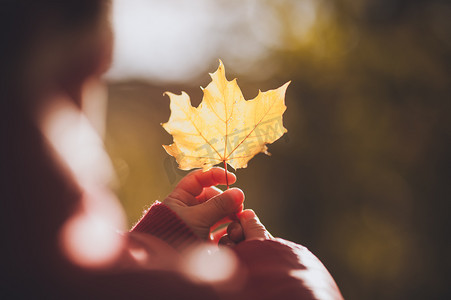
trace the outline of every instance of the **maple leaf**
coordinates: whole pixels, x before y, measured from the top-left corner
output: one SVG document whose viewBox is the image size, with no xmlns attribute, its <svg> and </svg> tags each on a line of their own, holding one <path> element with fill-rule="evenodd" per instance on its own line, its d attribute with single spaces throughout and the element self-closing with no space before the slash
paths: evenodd
<svg viewBox="0 0 451 300">
<path fill-rule="evenodd" d="M 245 100 L 236 80 L 228 81 L 225 76 L 225 69 L 221 60 L 216 73 L 210 74 L 212 81 L 203 91 L 203 100 L 197 108 L 192 106 L 188 95 L 183 91 L 180 96 L 169 92 L 164 93 L 170 97 L 170 104 L 171 114 L 168 122 L 163 124 L 164 129 L 173 136 L 174 144 L 163 146 L 167 153 L 175 157 L 180 169 L 185 170 L 200 168 L 207 170 L 216 164 L 223 163 L 226 169 L 228 164 L 235 169 L 247 167 L 247 162 L 260 152 L 268 154 L 266 144 L 272 143 L 282 136 L 287 130 L 283 126 L 282 116 L 286 108 L 284 101 L 286 89 L 290 81 L 277 89 L 264 92 L 259 91 L 258 95 L 252 100 Z"/>
</svg>

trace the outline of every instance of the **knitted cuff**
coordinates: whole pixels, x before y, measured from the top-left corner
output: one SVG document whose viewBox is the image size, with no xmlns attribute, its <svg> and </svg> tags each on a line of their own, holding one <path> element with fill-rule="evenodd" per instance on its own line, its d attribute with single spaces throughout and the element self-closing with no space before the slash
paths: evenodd
<svg viewBox="0 0 451 300">
<path fill-rule="evenodd" d="M 180 251 L 195 243 L 200 242 L 200 238 L 190 229 L 186 223 L 177 216 L 178 215 L 165 205 L 158 201 L 156 201 L 145 214 L 142 218 L 130 231 L 150 234 L 163 240 L 173 247 L 177 250 Z"/>
</svg>

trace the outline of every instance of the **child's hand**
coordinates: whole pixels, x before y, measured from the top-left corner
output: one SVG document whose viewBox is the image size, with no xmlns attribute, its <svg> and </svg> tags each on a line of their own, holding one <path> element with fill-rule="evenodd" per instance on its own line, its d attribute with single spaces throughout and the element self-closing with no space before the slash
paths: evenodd
<svg viewBox="0 0 451 300">
<path fill-rule="evenodd" d="M 261 223 L 259 219 L 253 210 L 248 209 L 243 211 L 238 214 L 238 221 L 234 221 L 228 225 L 227 230 L 227 234 L 221 237 L 219 244 L 232 247 L 242 241 L 257 240 L 262 240 L 273 239 L 272 235 L 266 230 L 265 226 Z"/>
<path fill-rule="evenodd" d="M 225 170 L 221 168 L 216 167 L 204 172 L 201 170 L 197 170 L 190 173 L 181 180 L 176 187 L 163 202 L 167 206 L 171 209 L 198 235 L 203 239 L 210 239 L 210 230 L 216 225 L 221 224 L 231 220 L 227 217 L 242 211 L 244 198 L 243 192 L 237 188 L 232 188 L 223 192 L 214 186 L 220 184 L 226 184 Z M 235 174 L 227 172 L 228 184 L 236 182 Z"/>
</svg>

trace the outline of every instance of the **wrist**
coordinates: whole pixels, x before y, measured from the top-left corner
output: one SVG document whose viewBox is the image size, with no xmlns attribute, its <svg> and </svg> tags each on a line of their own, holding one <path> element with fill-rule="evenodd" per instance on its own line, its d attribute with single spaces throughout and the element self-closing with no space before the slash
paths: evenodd
<svg viewBox="0 0 451 300">
<path fill-rule="evenodd" d="M 200 242 L 200 239 L 192 230 L 176 213 L 163 203 L 156 201 L 145 214 L 142 218 L 131 230 L 133 232 L 141 232 L 150 234 L 163 240 L 176 249 L 180 251 L 196 243 Z"/>
</svg>

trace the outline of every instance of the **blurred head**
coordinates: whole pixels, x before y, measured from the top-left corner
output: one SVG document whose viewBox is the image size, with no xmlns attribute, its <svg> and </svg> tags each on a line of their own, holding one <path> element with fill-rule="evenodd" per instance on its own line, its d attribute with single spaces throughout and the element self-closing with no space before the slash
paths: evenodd
<svg viewBox="0 0 451 300">
<path fill-rule="evenodd" d="M 110 0 L 66 0 L 62 1 L 48 0 L 4 0 L 0 13 L 0 31 L 3 45 L 0 50 L 1 77 L 5 84 L 4 88 L 9 101 L 19 102 L 32 109 L 43 99 L 53 93 L 64 93 L 79 106 L 81 102 L 81 87 L 88 78 L 98 78 L 108 68 L 111 59 L 112 45 L 112 36 L 108 17 Z"/>
</svg>

